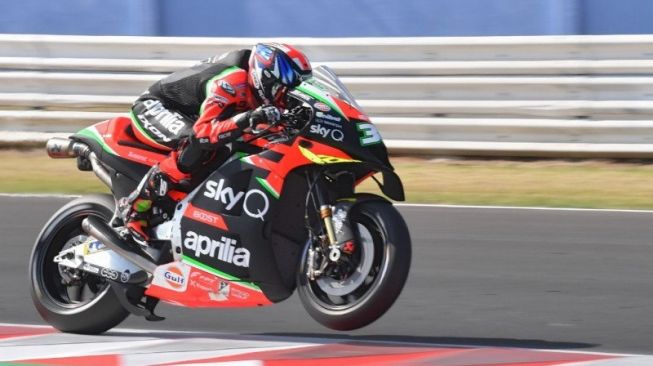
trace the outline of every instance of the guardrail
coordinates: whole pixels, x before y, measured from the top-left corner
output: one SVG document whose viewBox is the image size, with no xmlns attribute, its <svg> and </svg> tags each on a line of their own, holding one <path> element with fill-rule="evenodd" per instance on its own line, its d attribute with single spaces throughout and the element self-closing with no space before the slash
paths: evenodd
<svg viewBox="0 0 653 366">
<path fill-rule="evenodd" d="M 421 38 L 357 38 L 335 39 L 300 38 L 283 40 L 303 48 L 315 64 L 327 64 L 335 70 L 377 124 L 389 147 L 395 153 L 427 154 L 580 157 L 652 157 L 653 107 L 653 36 L 556 36 L 548 37 Z M 71 132 L 83 126 L 127 111 L 133 99 L 151 83 L 168 73 L 193 64 L 198 60 L 236 48 L 247 47 L 261 39 L 207 38 L 109 37 L 20 35 L 0 35 L 0 130 L 32 132 Z"/>
</svg>

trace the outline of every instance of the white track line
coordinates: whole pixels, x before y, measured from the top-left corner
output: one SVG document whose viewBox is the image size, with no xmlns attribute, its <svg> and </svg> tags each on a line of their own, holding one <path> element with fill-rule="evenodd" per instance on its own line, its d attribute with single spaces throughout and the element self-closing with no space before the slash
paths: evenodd
<svg viewBox="0 0 653 366">
<path fill-rule="evenodd" d="M 475 209 L 498 209 L 502 210 L 506 209 L 511 210 L 532 210 L 555 211 L 569 211 L 602 212 L 634 213 L 646 213 L 648 214 L 653 213 L 653 210 L 622 209 L 609 209 L 587 208 L 572 208 L 550 207 L 524 206 L 515 206 L 473 205 L 463 205 L 441 204 L 427 204 L 405 203 L 395 203 L 395 206 L 402 207 L 444 208 Z"/>
<path fill-rule="evenodd" d="M 48 193 L 0 193 L 0 197 L 21 198 L 77 198 L 81 195 L 64 194 Z"/>
</svg>

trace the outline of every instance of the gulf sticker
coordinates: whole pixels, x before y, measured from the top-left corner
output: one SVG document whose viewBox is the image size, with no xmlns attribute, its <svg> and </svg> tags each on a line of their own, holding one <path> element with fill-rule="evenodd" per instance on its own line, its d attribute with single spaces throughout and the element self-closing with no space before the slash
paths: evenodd
<svg viewBox="0 0 653 366">
<path fill-rule="evenodd" d="M 179 262 L 174 262 L 157 267 L 154 273 L 152 284 L 160 287 L 178 292 L 185 292 L 188 284 L 190 268 L 187 264 Z"/>
<path fill-rule="evenodd" d="M 166 272 L 164 273 L 164 277 L 170 286 L 177 289 L 181 288 L 184 284 L 186 280 L 183 275 L 182 271 L 178 267 L 174 266 L 170 266 Z"/>
</svg>

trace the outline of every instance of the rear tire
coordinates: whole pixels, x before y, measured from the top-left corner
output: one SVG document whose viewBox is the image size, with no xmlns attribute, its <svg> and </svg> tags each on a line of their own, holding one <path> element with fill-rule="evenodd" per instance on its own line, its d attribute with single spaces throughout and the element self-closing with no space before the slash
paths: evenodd
<svg viewBox="0 0 653 366">
<path fill-rule="evenodd" d="M 52 259 L 66 246 L 74 245 L 81 238 L 88 235 L 81 230 L 81 221 L 88 216 L 95 216 L 107 221 L 111 220 L 115 205 L 113 197 L 106 195 L 90 195 L 73 200 L 57 211 L 43 228 L 37 239 L 30 258 L 29 270 L 32 300 L 40 316 L 48 323 L 60 331 L 73 333 L 94 334 L 102 333 L 121 323 L 129 314 L 120 304 L 110 285 L 99 277 L 84 273 L 82 277 L 83 282 L 75 291 L 82 292 L 76 296 L 71 294 L 71 286 L 62 284 L 62 273 L 58 265 Z"/>
<path fill-rule="evenodd" d="M 374 200 L 358 203 L 349 212 L 351 227 L 358 232 L 357 247 L 363 249 L 372 247 L 361 242 L 364 230 L 368 232 L 365 236 L 372 239 L 374 253 L 365 253 L 373 258 L 372 266 L 361 264 L 362 271 L 369 271 L 364 279 L 356 288 L 341 296 L 327 293 L 319 284 L 319 280 L 311 281 L 306 275 L 308 244 L 301 261 L 297 280 L 299 296 L 307 312 L 318 322 L 331 329 L 344 331 L 358 329 L 375 321 L 389 309 L 401 293 L 408 275 L 411 261 L 411 243 L 408 229 L 400 213 L 387 201 Z"/>
</svg>

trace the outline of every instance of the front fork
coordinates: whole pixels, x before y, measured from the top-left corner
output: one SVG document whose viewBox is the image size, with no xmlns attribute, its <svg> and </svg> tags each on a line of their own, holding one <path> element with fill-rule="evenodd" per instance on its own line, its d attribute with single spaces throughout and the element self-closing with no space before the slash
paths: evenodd
<svg viewBox="0 0 653 366">
<path fill-rule="evenodd" d="M 324 229 L 324 234 L 320 235 L 310 234 L 312 244 L 309 245 L 307 260 L 307 270 L 306 274 L 309 279 L 313 280 L 322 275 L 330 264 L 338 264 L 342 257 L 343 247 L 348 255 L 348 249 L 354 248 L 353 235 L 347 219 L 347 211 L 352 204 L 353 190 L 353 179 L 344 178 L 343 184 L 343 176 L 329 177 L 320 173 L 313 177 L 313 183 L 309 183 L 309 190 L 308 194 L 312 196 L 314 208 L 319 208 L 320 221 Z M 352 187 L 349 189 L 331 189 L 326 185 Z M 345 198 L 344 202 L 339 202 L 334 205 L 330 204 L 333 200 L 337 200 Z"/>
<path fill-rule="evenodd" d="M 325 229 L 327 234 L 327 238 L 329 243 L 329 258 L 332 262 L 336 262 L 340 259 L 341 253 L 336 236 L 332 217 L 333 213 L 332 206 L 328 205 L 322 205 L 320 208 L 320 216 L 324 223 Z"/>
</svg>

